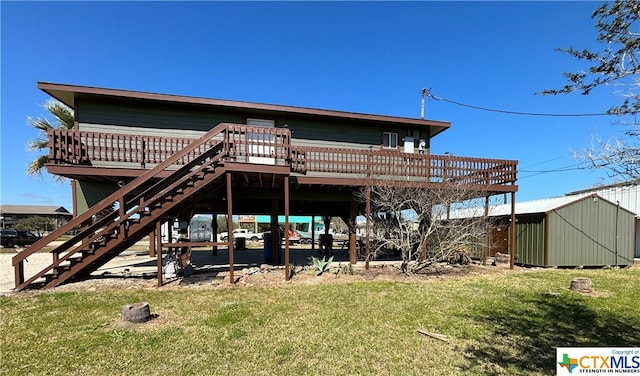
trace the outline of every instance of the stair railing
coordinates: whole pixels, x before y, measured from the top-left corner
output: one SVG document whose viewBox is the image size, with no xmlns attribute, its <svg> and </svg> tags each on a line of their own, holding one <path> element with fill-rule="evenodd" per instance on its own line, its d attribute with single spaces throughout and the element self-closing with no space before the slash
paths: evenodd
<svg viewBox="0 0 640 376">
<path fill-rule="evenodd" d="M 205 149 L 210 145 L 214 138 L 222 133 L 223 154 L 229 151 L 228 130 L 229 124 L 223 123 L 213 128 L 204 135 L 153 168 L 147 171 L 117 191 L 105 198 L 88 210 L 45 237 L 24 250 L 11 259 L 15 270 L 15 287 L 25 284 L 24 277 L 24 260 L 56 239 L 80 225 L 87 223 L 98 212 L 113 206 L 117 202 L 119 207 L 107 216 L 84 227 L 75 235 L 52 251 L 53 257 L 53 264 L 49 267 L 31 278 L 26 282 L 31 283 L 62 262 L 70 258 L 71 254 L 66 254 L 63 260 L 59 258 L 60 253 L 69 249 L 79 242 L 92 243 L 105 234 L 105 231 L 114 231 L 115 227 L 121 225 L 123 221 L 135 214 L 130 210 L 126 210 L 126 204 L 140 199 L 139 195 L 133 200 L 125 201 L 126 197 L 152 179 L 155 178 L 171 165 L 190 154 L 199 155 L 204 153 L 197 153 L 198 148 L 204 147 Z M 192 162 L 184 166 L 179 170 L 188 171 L 193 167 Z M 193 161 L 200 161 L 197 157 Z"/>
</svg>

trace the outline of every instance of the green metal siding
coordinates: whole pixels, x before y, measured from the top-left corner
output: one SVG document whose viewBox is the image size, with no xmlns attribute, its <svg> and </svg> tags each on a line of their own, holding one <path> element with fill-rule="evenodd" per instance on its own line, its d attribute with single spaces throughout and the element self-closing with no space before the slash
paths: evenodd
<svg viewBox="0 0 640 376">
<path fill-rule="evenodd" d="M 248 118 L 274 120 L 276 127 L 287 127 L 292 130 L 293 145 L 329 147 L 365 147 L 381 145 L 381 132 L 393 132 L 398 133 L 400 145 L 402 137 L 420 128 L 416 127 L 406 127 L 395 125 L 374 124 L 362 121 L 339 121 L 329 122 L 317 120 L 310 117 L 292 115 L 275 118 L 270 115 L 261 114 L 259 110 L 214 111 L 200 106 L 168 106 L 144 105 L 137 103 L 96 101 L 79 100 L 77 105 L 80 129 L 101 132 L 148 134 L 178 137 L 195 137 L 222 122 L 246 124 Z M 426 138 L 427 130 L 422 128 L 420 136 Z"/>
<path fill-rule="evenodd" d="M 519 216 L 516 226 L 516 262 L 524 264 L 538 266 L 544 266 L 544 241 L 545 227 L 544 215 L 539 214 L 533 215 Z"/>
<path fill-rule="evenodd" d="M 163 107 L 150 105 L 146 106 L 138 104 L 132 105 L 125 102 L 94 102 L 79 100 L 78 105 L 78 121 L 81 123 L 110 125 L 124 127 L 136 127 L 154 129 L 189 130 L 205 132 L 222 122 L 239 123 L 246 123 L 246 116 L 236 113 L 222 114 L 204 110 L 200 107 Z"/>
<path fill-rule="evenodd" d="M 76 181 L 76 207 L 79 215 L 85 212 L 92 206 L 111 194 L 119 188 L 115 183 L 108 184 L 104 184 L 88 182 Z"/>
<path fill-rule="evenodd" d="M 590 197 L 573 203 L 565 207 L 557 209 L 549 213 L 548 219 L 549 233 L 549 259 L 550 265 L 559 266 L 592 266 L 615 265 L 628 265 L 633 263 L 634 239 L 634 215 L 607 201 Z"/>
</svg>

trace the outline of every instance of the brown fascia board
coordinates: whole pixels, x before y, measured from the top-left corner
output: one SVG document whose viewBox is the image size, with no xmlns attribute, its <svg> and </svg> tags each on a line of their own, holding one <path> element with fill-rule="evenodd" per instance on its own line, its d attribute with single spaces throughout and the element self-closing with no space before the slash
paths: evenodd
<svg viewBox="0 0 640 376">
<path fill-rule="evenodd" d="M 285 114 L 292 114 L 304 116 L 331 118 L 374 122 L 391 123 L 398 125 L 412 125 L 432 128 L 431 137 L 435 136 L 450 127 L 450 122 L 378 115 L 300 107 L 215 99 L 144 92 L 63 84 L 44 82 L 38 82 L 39 89 L 70 107 L 75 109 L 75 97 L 80 96 L 99 96 L 137 99 L 150 101 L 169 102 L 180 104 L 194 104 L 217 107 L 253 110 Z"/>
</svg>

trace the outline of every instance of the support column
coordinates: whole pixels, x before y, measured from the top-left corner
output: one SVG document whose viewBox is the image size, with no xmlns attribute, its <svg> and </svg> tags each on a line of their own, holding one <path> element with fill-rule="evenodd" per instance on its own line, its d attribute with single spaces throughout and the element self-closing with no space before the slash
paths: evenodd
<svg viewBox="0 0 640 376">
<path fill-rule="evenodd" d="M 356 264 L 357 260 L 357 239 L 356 235 L 357 227 L 356 223 L 357 209 L 357 202 L 352 201 L 350 205 L 349 230 L 349 256 L 351 264 Z"/>
<path fill-rule="evenodd" d="M 482 266 L 486 266 L 487 253 L 490 252 L 491 238 L 491 228 L 489 225 L 488 230 L 488 232 L 486 236 L 486 241 L 484 245 L 483 243 L 482 250 Z M 490 197 L 488 196 L 486 197 L 485 198 L 484 213 L 485 219 L 489 220 L 488 219 L 489 209 L 489 203 Z"/>
<path fill-rule="evenodd" d="M 284 176 L 284 201 L 285 229 L 289 229 L 289 215 L 290 209 L 289 205 L 290 197 L 289 186 L 290 180 L 289 176 Z M 290 278 L 289 253 L 289 240 L 288 236 L 285 236 L 285 249 L 284 253 L 285 275 L 285 279 L 287 282 Z"/>
<path fill-rule="evenodd" d="M 160 253 L 162 253 L 162 222 L 157 222 L 156 225 L 156 239 L 155 237 L 156 243 L 156 251 Z"/>
<path fill-rule="evenodd" d="M 161 235 L 161 230 L 162 222 L 158 221 L 156 224 L 156 232 L 158 235 L 156 238 L 156 242 L 158 242 L 161 244 L 156 253 L 157 259 L 157 286 L 162 288 L 163 282 L 162 258 Z M 168 232 L 171 233 L 171 231 Z"/>
<path fill-rule="evenodd" d="M 312 253 L 315 249 L 316 244 L 315 225 L 315 216 L 316 215 L 312 214 L 311 219 L 311 247 Z"/>
<path fill-rule="evenodd" d="M 514 268 L 515 259 L 516 251 L 515 253 L 516 245 L 516 227 L 515 204 L 515 192 L 511 192 L 511 215 L 510 238 L 510 269 L 513 270 Z"/>
<path fill-rule="evenodd" d="M 370 233 L 372 216 L 371 215 L 371 188 L 369 187 L 366 192 L 366 233 L 365 256 L 365 269 L 369 270 L 370 242 Z"/>
<path fill-rule="evenodd" d="M 156 254 L 157 250 L 156 249 L 156 231 L 154 228 L 154 230 L 150 232 L 148 237 L 149 239 L 149 257 L 153 258 Z"/>
<path fill-rule="evenodd" d="M 227 215 L 228 243 L 229 265 L 229 271 L 230 283 L 233 284 L 235 283 L 234 274 L 234 250 L 233 227 L 232 186 L 232 179 L 231 172 L 226 172 L 227 196 Z"/>
<path fill-rule="evenodd" d="M 320 243 L 319 245 L 320 253 L 327 254 L 332 254 L 333 252 L 332 245 L 333 247 L 332 236 L 330 239 L 329 232 L 331 220 L 331 216 L 325 215 L 323 217 L 324 230 L 324 234 L 320 236 Z"/>
<path fill-rule="evenodd" d="M 212 213 L 212 221 L 211 226 L 212 236 L 212 240 L 213 242 L 217 242 L 218 236 L 218 230 L 217 213 Z M 212 256 L 216 256 L 218 253 L 218 246 L 213 244 L 212 249 Z"/>
</svg>

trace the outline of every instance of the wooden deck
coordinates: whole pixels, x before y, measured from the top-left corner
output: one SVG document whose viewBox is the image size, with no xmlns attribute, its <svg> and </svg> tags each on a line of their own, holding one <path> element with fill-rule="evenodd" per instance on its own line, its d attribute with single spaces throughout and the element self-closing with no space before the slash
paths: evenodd
<svg viewBox="0 0 640 376">
<path fill-rule="evenodd" d="M 224 133 L 218 137 L 224 138 L 224 161 L 247 164 L 247 171 L 256 171 L 256 166 L 266 171 L 273 167 L 287 167 L 292 176 L 299 175 L 301 181 L 312 185 L 314 181 L 348 183 L 348 185 L 361 185 L 366 182 L 391 180 L 412 182 L 426 185 L 454 181 L 491 192 L 517 192 L 515 184 L 517 177 L 517 161 L 428 154 L 409 154 L 396 150 L 368 150 L 298 146 L 291 145 L 291 134 L 288 129 L 256 127 L 234 124 L 226 124 Z M 49 171 L 72 178 L 90 179 L 99 166 L 103 175 L 112 170 L 114 176 L 123 176 L 123 170 L 131 172 L 154 167 L 191 143 L 195 139 L 172 137 L 163 137 L 64 130 L 49 130 L 50 155 Z M 206 144 L 178 161 L 168 169 L 177 169 L 199 155 L 211 145 Z"/>
</svg>

